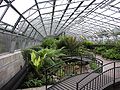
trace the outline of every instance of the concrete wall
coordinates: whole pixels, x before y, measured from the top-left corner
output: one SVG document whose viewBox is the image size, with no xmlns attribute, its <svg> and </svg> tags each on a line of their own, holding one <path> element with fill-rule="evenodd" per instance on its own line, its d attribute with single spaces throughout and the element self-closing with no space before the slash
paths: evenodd
<svg viewBox="0 0 120 90">
<path fill-rule="evenodd" d="M 23 68 L 24 62 L 22 55 L 20 51 L 16 51 L 18 52 L 11 53 L 4 55 L 0 56 L 0 88 L 10 80 L 21 68 L 21 65 Z"/>
</svg>

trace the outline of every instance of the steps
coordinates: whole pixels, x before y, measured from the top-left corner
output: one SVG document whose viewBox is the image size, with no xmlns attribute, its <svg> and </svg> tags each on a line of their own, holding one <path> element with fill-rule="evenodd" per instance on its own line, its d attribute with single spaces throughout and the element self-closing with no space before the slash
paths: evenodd
<svg viewBox="0 0 120 90">
<path fill-rule="evenodd" d="M 86 76 L 88 73 L 80 75 L 78 75 L 65 80 L 64 81 L 52 86 L 49 88 L 47 89 L 50 90 L 76 90 L 76 83 Z M 88 78 L 87 76 L 86 80 L 85 78 L 84 81 L 80 82 L 82 83 L 80 87 L 81 87 L 86 84 L 86 83 L 90 81 L 99 74 L 96 73 L 91 74 Z"/>
</svg>

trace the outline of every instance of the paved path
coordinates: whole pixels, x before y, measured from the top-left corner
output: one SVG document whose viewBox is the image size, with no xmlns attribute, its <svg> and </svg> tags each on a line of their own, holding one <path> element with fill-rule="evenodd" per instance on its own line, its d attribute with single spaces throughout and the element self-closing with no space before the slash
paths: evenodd
<svg viewBox="0 0 120 90">
<path fill-rule="evenodd" d="M 108 63 L 116 61 L 114 62 L 116 62 L 116 66 L 120 66 L 120 61 L 107 59 L 104 58 L 99 55 L 96 55 L 96 58 L 101 59 L 103 62 L 103 64 L 107 64 Z M 103 69 L 103 71 L 105 71 L 109 69 L 110 68 L 114 67 L 114 64 L 112 64 L 105 66 Z"/>
</svg>

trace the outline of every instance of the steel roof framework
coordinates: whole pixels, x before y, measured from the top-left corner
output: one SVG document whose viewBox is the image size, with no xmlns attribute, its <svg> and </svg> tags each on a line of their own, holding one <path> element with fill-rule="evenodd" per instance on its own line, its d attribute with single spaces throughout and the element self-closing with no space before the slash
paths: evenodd
<svg viewBox="0 0 120 90">
<path fill-rule="evenodd" d="M 34 2 L 32 6 L 28 9 L 26 9 L 26 11 L 21 12 L 14 6 L 14 2 L 17 2 L 17 0 L 16 1 L 12 0 L 1 0 L 0 9 L 0 11 L 2 7 L 2 12 L 0 15 L 0 29 L 2 33 L 9 32 L 9 33 L 19 35 L 37 40 L 38 40 L 47 36 L 53 35 L 58 35 L 63 32 L 77 33 L 75 35 L 82 34 L 88 37 L 89 37 L 92 35 L 93 37 L 103 35 L 104 31 L 106 31 L 109 35 L 113 35 L 113 33 L 120 32 L 120 30 L 115 31 L 115 28 L 120 28 L 120 1 L 118 0 L 44 0 L 42 1 L 38 0 L 34 0 Z M 9 9 L 15 10 L 13 11 L 19 16 L 15 23 L 14 24 L 6 23 L 8 22 L 4 20 L 4 18 Z M 21 7 L 22 9 L 22 4 Z"/>
</svg>

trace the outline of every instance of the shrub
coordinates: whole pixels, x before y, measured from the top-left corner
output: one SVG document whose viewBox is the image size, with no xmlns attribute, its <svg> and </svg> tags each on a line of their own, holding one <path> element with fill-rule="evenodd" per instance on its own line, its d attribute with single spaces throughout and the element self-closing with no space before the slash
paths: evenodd
<svg viewBox="0 0 120 90">
<path fill-rule="evenodd" d="M 82 42 L 84 43 L 83 44 L 86 48 L 91 49 L 95 48 L 94 47 L 93 44 L 94 46 L 94 43 L 90 41 L 86 40 Z"/>
<path fill-rule="evenodd" d="M 96 69 L 98 68 L 97 64 L 93 61 L 89 63 L 91 64 L 90 65 L 91 69 L 95 70 Z"/>
<path fill-rule="evenodd" d="M 42 42 L 41 46 L 44 48 L 52 48 L 56 49 L 57 47 L 58 40 L 53 37 L 47 37 L 49 38 L 45 38 Z"/>
<path fill-rule="evenodd" d="M 103 47 L 96 47 L 95 49 L 97 54 L 101 54 L 106 51 L 106 47 L 102 46 Z"/>
<path fill-rule="evenodd" d="M 39 81 L 37 77 L 36 79 L 31 79 L 27 81 L 24 82 L 24 84 L 22 84 L 22 88 L 27 88 L 34 87 L 38 87 L 42 86 L 42 81 L 40 79 Z"/>
</svg>

